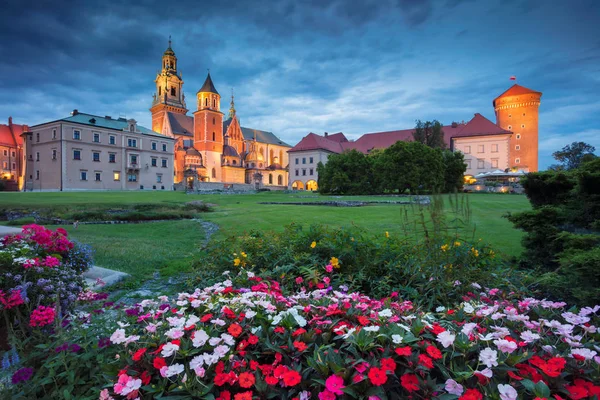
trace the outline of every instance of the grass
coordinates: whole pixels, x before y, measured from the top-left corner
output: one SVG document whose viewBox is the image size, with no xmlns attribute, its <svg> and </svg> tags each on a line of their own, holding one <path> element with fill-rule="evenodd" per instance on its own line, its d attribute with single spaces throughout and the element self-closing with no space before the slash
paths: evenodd
<svg viewBox="0 0 600 400">
<path fill-rule="evenodd" d="M 376 234 L 384 234 L 387 230 L 391 235 L 422 234 L 419 214 L 423 209 L 426 215 L 428 208 L 403 205 L 373 205 L 357 208 L 258 204 L 262 202 L 294 202 L 339 199 L 341 198 L 301 192 L 291 194 L 272 192 L 242 195 L 187 195 L 181 192 L 117 192 L 29 193 L 0 193 L 0 208 L 56 208 L 61 210 L 84 207 L 103 206 L 108 207 L 125 206 L 143 203 L 156 203 L 176 205 L 196 200 L 202 200 L 216 205 L 213 212 L 201 214 L 203 219 L 216 223 L 221 228 L 217 235 L 239 234 L 252 230 L 281 230 L 292 222 L 305 225 L 314 224 L 326 224 L 330 226 L 346 226 L 355 225 Z M 150 275 L 157 269 L 168 275 L 189 267 L 187 261 L 193 258 L 203 237 L 199 224 L 194 221 L 174 221 L 143 224 L 119 225 L 81 225 L 77 231 L 67 227 L 76 239 L 91 244 L 96 251 L 96 263 L 101 266 L 121 270 L 141 279 Z M 520 253 L 522 233 L 512 227 L 511 223 L 502 217 L 507 212 L 517 212 L 531 209 L 525 196 L 490 194 L 462 194 L 457 197 L 461 203 L 468 201 L 471 215 L 469 228 L 459 231 L 462 237 L 480 239 L 491 244 L 502 254 L 515 257 Z M 443 196 L 446 219 L 451 222 L 455 217 L 450 200 L 457 201 L 453 196 Z M 342 199 L 357 200 L 367 199 L 376 200 L 386 199 L 381 197 L 357 196 Z"/>
</svg>

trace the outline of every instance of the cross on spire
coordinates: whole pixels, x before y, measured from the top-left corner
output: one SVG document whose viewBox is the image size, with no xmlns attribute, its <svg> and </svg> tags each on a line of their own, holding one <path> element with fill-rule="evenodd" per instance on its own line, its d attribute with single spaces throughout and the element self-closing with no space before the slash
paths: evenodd
<svg viewBox="0 0 600 400">
<path fill-rule="evenodd" d="M 171 41 L 172 43 L 171 39 L 171 35 L 169 35 L 169 46 L 167 47 L 171 48 Z"/>
<path fill-rule="evenodd" d="M 235 118 L 236 114 L 236 111 L 234 105 L 234 92 L 232 87 L 231 89 L 231 100 L 228 118 L 231 119 Z"/>
</svg>

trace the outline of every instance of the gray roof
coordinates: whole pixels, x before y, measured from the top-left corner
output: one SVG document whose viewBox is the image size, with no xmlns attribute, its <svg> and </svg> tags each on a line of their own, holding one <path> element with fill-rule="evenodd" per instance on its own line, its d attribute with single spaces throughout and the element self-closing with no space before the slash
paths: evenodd
<svg viewBox="0 0 600 400">
<path fill-rule="evenodd" d="M 256 136 L 256 141 L 262 143 L 278 145 L 288 147 L 293 147 L 288 144 L 284 142 L 276 136 L 271 132 L 263 131 L 255 129 L 242 127 L 241 128 L 244 139 L 249 141 L 254 139 Z M 223 122 L 223 132 L 227 132 L 227 130 L 233 119 L 229 119 Z"/>
<path fill-rule="evenodd" d="M 211 78 L 210 73 L 208 73 L 207 77 L 203 85 L 199 91 L 197 92 L 207 92 L 212 93 L 219 94 L 215 87 Z"/>
<path fill-rule="evenodd" d="M 188 136 L 193 136 L 194 126 L 194 120 L 192 116 L 188 116 L 183 114 L 169 112 L 167 113 L 173 134 L 183 135 Z"/>
<path fill-rule="evenodd" d="M 62 121 L 80 124 L 84 125 L 93 126 L 121 131 L 125 131 L 129 133 L 127 119 L 123 118 L 109 118 L 83 113 L 78 113 L 75 115 L 60 119 L 56 121 L 52 121 L 37 125 L 35 126 L 43 125 L 48 123 Z M 175 140 L 172 138 L 153 131 L 140 125 L 136 124 L 137 131 L 134 133 L 139 133 L 146 135 L 160 137 L 164 139 Z"/>
</svg>

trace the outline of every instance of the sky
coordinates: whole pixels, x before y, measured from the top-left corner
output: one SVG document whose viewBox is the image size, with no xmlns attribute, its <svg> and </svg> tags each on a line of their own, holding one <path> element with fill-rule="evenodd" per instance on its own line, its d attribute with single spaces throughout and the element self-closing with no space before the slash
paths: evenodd
<svg viewBox="0 0 600 400">
<path fill-rule="evenodd" d="M 540 170 L 554 163 L 551 153 L 574 141 L 583 141 L 600 148 L 600 3 L 596 0 L 378 0 L 350 1 L 346 0 L 180 1 L 73 0 L 53 1 L 4 0 L 0 20 L 0 124 L 12 116 L 14 123 L 33 125 L 69 116 L 73 108 L 89 114 L 134 117 L 140 125 L 151 127 L 150 107 L 163 52 L 171 35 L 191 114 L 195 106 L 195 92 L 202 86 L 209 68 L 217 90 L 222 94 L 221 108 L 226 114 L 233 87 L 237 114 L 243 126 L 271 131 L 293 146 L 309 132 L 342 132 L 354 140 L 364 133 L 413 128 L 416 120 L 469 121 L 477 111 L 495 122 L 492 100 L 515 83 L 508 78 L 516 75 L 518 84 L 543 93 L 539 121 Z"/>
</svg>

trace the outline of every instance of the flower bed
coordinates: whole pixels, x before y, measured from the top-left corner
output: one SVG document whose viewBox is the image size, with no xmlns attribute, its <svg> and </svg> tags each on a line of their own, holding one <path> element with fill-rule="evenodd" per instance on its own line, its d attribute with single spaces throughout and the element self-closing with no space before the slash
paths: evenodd
<svg viewBox="0 0 600 400">
<path fill-rule="evenodd" d="M 334 289 L 301 290 L 291 295 L 283 294 L 277 282 L 264 280 L 242 271 L 238 277 L 189 293 L 181 293 L 175 298 L 162 297 L 145 300 L 124 312 L 112 331 L 108 352 L 117 353 L 114 367 L 120 370 L 100 394 L 100 399 L 121 398 L 207 398 L 243 400 L 270 398 L 331 400 L 341 398 L 481 399 L 485 398 L 511 400 L 519 398 L 558 399 L 580 399 L 600 396 L 600 362 L 597 326 L 600 306 L 568 310 L 565 304 L 529 298 L 519 298 L 498 289 L 484 289 L 475 283 L 463 302 L 450 308 L 439 307 L 435 312 L 422 312 L 410 302 L 400 300 L 394 292 L 382 300 Z M 23 371 L 18 379 L 25 379 L 30 372 Z"/>
</svg>

